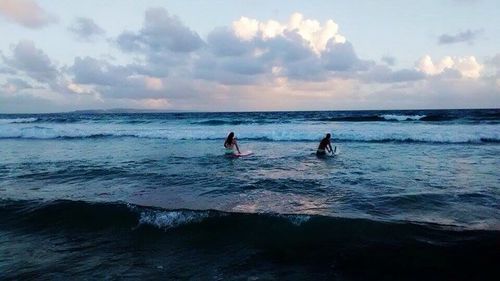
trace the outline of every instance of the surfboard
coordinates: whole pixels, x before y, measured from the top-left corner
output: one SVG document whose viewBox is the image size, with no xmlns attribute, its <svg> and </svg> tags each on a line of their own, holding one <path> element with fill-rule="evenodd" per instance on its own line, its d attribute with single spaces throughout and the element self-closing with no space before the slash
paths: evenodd
<svg viewBox="0 0 500 281">
<path fill-rule="evenodd" d="M 234 154 L 234 157 L 243 157 L 252 155 L 254 153 L 251 151 L 243 151 L 243 152 L 236 154 Z"/>
</svg>

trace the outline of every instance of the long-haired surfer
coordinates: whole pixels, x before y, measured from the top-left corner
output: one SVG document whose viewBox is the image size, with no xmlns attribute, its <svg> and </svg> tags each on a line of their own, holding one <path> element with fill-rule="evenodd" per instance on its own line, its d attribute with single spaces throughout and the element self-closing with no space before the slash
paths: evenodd
<svg viewBox="0 0 500 281">
<path fill-rule="evenodd" d="M 327 152 L 332 153 L 333 153 L 333 150 L 331 144 L 331 134 L 329 133 L 327 133 L 325 137 L 325 138 L 322 139 L 318 147 L 316 154 L 318 156 L 325 156 Z"/>
<path fill-rule="evenodd" d="M 225 154 L 231 155 L 235 155 L 236 153 L 235 149 L 237 150 L 238 154 L 241 154 L 240 150 L 237 143 L 236 138 L 234 135 L 234 132 L 230 132 L 226 139 L 224 143 L 225 150 Z"/>
</svg>

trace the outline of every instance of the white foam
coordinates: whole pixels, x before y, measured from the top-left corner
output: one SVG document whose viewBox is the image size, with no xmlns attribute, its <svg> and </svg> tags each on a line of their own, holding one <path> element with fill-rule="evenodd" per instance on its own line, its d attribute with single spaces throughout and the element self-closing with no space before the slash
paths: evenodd
<svg viewBox="0 0 500 281">
<path fill-rule="evenodd" d="M 38 120 L 37 118 L 15 118 L 13 119 L 0 119 L 0 124 L 4 124 L 19 123 L 27 123 L 34 122 Z"/>
<path fill-rule="evenodd" d="M 183 225 L 200 222 L 209 216 L 208 212 L 180 211 L 157 211 L 152 210 L 141 212 L 139 223 L 151 225 L 159 228 L 166 229 L 174 228 Z"/>
<path fill-rule="evenodd" d="M 434 124 L 406 122 L 347 122 L 331 124 L 312 123 L 268 124 L 257 125 L 248 124 L 233 126 L 212 126 L 181 124 L 87 124 L 44 124 L 43 127 L 20 123 L 0 125 L 0 138 L 20 138 L 41 139 L 64 138 L 83 138 L 97 136 L 104 136 L 123 137 L 128 136 L 142 138 L 155 138 L 173 140 L 223 140 L 229 131 L 234 131 L 241 140 L 298 141 L 319 141 L 327 131 L 331 133 L 334 141 L 404 141 L 450 143 L 479 143 L 485 140 L 500 142 L 500 124 Z"/>
<path fill-rule="evenodd" d="M 288 219 L 291 223 L 297 226 L 300 226 L 305 223 L 309 221 L 311 217 L 307 215 L 285 215 L 284 217 Z"/>
<path fill-rule="evenodd" d="M 391 114 L 388 114 L 379 116 L 387 120 L 408 121 L 406 120 L 409 120 L 416 121 L 421 119 L 422 118 L 427 116 L 425 115 L 399 115 Z"/>
</svg>

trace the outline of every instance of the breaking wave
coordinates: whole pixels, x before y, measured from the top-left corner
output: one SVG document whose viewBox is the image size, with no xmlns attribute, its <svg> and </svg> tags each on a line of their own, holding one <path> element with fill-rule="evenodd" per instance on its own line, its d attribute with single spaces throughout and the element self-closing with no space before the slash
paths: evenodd
<svg viewBox="0 0 500 281">
<path fill-rule="evenodd" d="M 245 140 L 274 141 L 318 141 L 322 136 L 324 131 L 330 131 L 334 141 L 347 142 L 406 142 L 439 143 L 493 143 L 500 142 L 500 126 L 494 125 L 451 125 L 447 126 L 433 125 L 404 125 L 395 124 L 365 125 L 359 124 L 330 127 L 319 124 L 314 125 L 288 124 L 240 125 L 231 128 L 195 125 L 167 126 L 163 127 L 133 126 L 100 126 L 96 125 L 76 126 L 49 125 L 39 126 L 18 126 L 20 124 L 4 125 L 0 133 L 0 139 L 54 139 L 119 138 L 125 137 L 176 140 L 220 140 L 225 138 L 228 129 L 234 130 L 240 139 Z"/>
</svg>

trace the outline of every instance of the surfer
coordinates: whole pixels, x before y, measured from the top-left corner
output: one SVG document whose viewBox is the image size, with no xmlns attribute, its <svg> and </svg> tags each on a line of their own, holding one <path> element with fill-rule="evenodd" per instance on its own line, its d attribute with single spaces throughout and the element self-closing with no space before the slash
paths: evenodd
<svg viewBox="0 0 500 281">
<path fill-rule="evenodd" d="M 316 154 L 318 156 L 322 156 L 326 155 L 326 152 L 332 153 L 333 151 L 331 144 L 331 134 L 329 133 L 327 133 L 325 137 L 325 138 L 322 139 L 318 147 Z"/>
<path fill-rule="evenodd" d="M 236 154 L 235 149 L 235 147 L 239 155 L 241 153 L 237 144 L 236 137 L 234 136 L 234 132 L 230 132 L 225 141 L 224 145 L 225 149 L 226 149 L 225 154 L 230 155 L 234 155 Z"/>
</svg>

